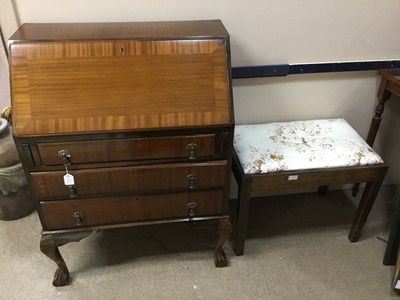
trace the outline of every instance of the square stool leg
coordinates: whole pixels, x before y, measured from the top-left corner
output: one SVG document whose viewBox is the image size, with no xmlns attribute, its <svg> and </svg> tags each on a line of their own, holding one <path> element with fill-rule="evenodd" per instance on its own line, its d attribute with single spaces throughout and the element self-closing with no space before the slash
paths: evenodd
<svg viewBox="0 0 400 300">
<path fill-rule="evenodd" d="M 387 166 L 380 168 L 379 174 L 374 182 L 367 183 L 362 196 L 359 204 L 354 218 L 352 224 L 348 237 L 351 242 L 356 242 L 360 237 L 362 229 L 364 225 L 374 203 L 382 183 L 388 168 Z"/>
<path fill-rule="evenodd" d="M 246 176 L 242 176 L 238 181 L 237 179 L 238 185 L 238 200 L 237 215 L 236 226 L 234 236 L 234 251 L 237 256 L 244 255 L 244 247 L 247 229 L 248 218 L 250 202 L 251 182 L 251 178 Z"/>
</svg>

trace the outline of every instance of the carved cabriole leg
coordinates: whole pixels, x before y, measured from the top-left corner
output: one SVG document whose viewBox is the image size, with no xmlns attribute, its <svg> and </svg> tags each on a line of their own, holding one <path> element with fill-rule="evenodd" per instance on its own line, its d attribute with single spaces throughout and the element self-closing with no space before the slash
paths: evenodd
<svg viewBox="0 0 400 300">
<path fill-rule="evenodd" d="M 64 286 L 68 284 L 69 280 L 69 272 L 64 260 L 61 255 L 58 248 L 59 247 L 73 241 L 77 242 L 91 234 L 92 231 L 85 231 L 83 232 L 72 233 L 60 234 L 46 234 L 42 235 L 40 243 L 40 250 L 48 257 L 56 263 L 58 267 L 54 275 L 53 284 L 55 286 Z"/>
<path fill-rule="evenodd" d="M 214 258 L 215 266 L 218 267 L 226 267 L 228 263 L 227 260 L 226 255 L 223 249 L 223 247 L 224 243 L 228 240 L 232 230 L 231 224 L 229 218 L 224 218 L 226 219 L 220 219 L 219 222 L 218 234 L 218 238 L 214 254 Z"/>
<path fill-rule="evenodd" d="M 47 256 L 57 264 L 58 268 L 54 274 L 53 285 L 56 286 L 63 286 L 68 284 L 69 280 L 69 272 L 56 244 L 55 239 L 53 235 L 42 235 L 40 243 L 40 250 Z"/>
</svg>

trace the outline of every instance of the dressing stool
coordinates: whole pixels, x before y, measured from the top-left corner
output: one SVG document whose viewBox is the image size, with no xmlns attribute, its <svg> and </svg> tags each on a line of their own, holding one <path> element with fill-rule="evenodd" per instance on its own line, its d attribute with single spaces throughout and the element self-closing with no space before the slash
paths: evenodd
<svg viewBox="0 0 400 300">
<path fill-rule="evenodd" d="M 356 212 L 348 237 L 351 242 L 357 241 L 380 188 L 388 167 L 381 158 L 344 119 L 328 119 L 326 120 L 315 120 L 284 122 L 250 125 L 236 125 L 234 139 L 233 173 L 238 185 L 237 221 L 235 225 L 233 236 L 234 250 L 237 255 L 243 255 L 245 242 L 250 200 L 251 195 L 270 192 L 276 192 L 293 188 L 303 188 L 318 187 L 319 194 L 325 193 L 329 185 L 365 182 L 366 185 Z"/>
</svg>

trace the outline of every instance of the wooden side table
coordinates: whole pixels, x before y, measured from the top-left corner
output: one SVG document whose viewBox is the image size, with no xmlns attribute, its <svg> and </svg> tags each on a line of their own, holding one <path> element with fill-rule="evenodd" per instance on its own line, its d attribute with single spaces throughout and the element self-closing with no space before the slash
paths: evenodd
<svg viewBox="0 0 400 300">
<path fill-rule="evenodd" d="M 386 101 L 390 99 L 392 95 L 400 96 L 400 69 L 389 69 L 387 70 L 379 70 L 379 74 L 382 76 L 380 86 L 377 95 L 379 102 L 375 110 L 375 114 L 372 120 L 366 141 L 372 148 L 373 144 L 379 128 Z"/>
<path fill-rule="evenodd" d="M 384 111 L 386 101 L 390 99 L 392 95 L 400 96 L 400 69 L 387 69 L 378 71 L 381 76 L 381 80 L 378 92 L 377 97 L 379 101 L 375 109 L 375 114 L 372 119 L 366 141 L 368 145 L 372 147 L 374 143 L 380 124 L 382 119 L 382 115 Z M 359 183 L 356 183 L 353 188 L 352 194 L 354 197 L 357 195 L 359 187 Z"/>
<path fill-rule="evenodd" d="M 372 147 L 381 122 L 384 109 L 385 102 L 390 99 L 392 95 L 400 96 L 400 69 L 389 69 L 387 70 L 380 70 L 379 73 L 382 76 L 380 85 L 377 96 L 378 96 L 379 102 L 376 107 L 375 114 L 372 120 L 366 142 Z M 397 207 L 394 218 L 383 262 L 384 265 L 391 265 L 395 264 L 395 268 L 392 281 L 392 289 L 397 292 L 400 292 L 400 257 L 399 253 L 400 235 L 400 207 Z"/>
</svg>

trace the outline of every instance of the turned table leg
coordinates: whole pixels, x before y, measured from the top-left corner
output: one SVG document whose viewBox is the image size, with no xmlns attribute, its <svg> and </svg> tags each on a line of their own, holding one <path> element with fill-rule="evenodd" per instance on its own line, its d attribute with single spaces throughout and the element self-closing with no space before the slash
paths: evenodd
<svg viewBox="0 0 400 300">
<path fill-rule="evenodd" d="M 385 105 L 386 101 L 391 98 L 392 93 L 386 89 L 388 81 L 386 78 L 382 78 L 378 92 L 378 99 L 379 101 L 375 109 L 375 114 L 372 119 L 370 125 L 366 141 L 369 146 L 372 147 L 374 143 L 377 133 L 379 129 L 382 118 L 382 114 L 384 113 Z M 356 197 L 359 189 L 360 183 L 356 183 L 353 187 L 352 192 L 352 196 Z"/>
<path fill-rule="evenodd" d="M 66 286 L 69 282 L 69 272 L 64 260 L 60 253 L 58 247 L 59 247 L 73 241 L 77 242 L 84 238 L 88 236 L 93 231 L 86 231 L 82 232 L 61 234 L 46 234 L 42 235 L 40 243 L 40 250 L 48 257 L 56 263 L 58 267 L 54 275 L 53 282 L 53 286 Z"/>
<path fill-rule="evenodd" d="M 223 249 L 223 247 L 224 243 L 228 240 L 232 230 L 231 224 L 229 218 L 224 218 L 226 219 L 220 219 L 219 222 L 218 235 L 219 235 L 216 246 L 214 254 L 215 267 L 226 267 L 228 263 L 227 260 L 226 255 Z"/>
</svg>

